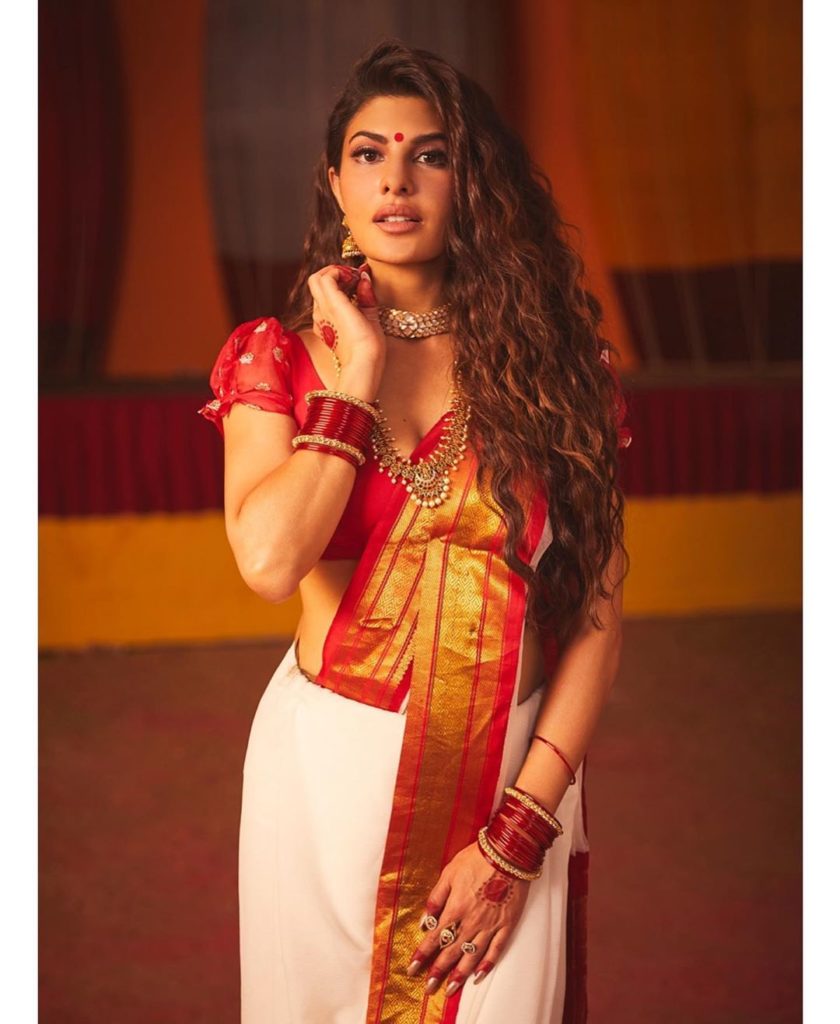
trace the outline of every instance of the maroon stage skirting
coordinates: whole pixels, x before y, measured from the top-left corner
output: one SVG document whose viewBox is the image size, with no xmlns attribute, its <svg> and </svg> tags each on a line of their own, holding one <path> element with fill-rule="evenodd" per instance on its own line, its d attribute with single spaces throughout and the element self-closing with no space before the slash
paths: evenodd
<svg viewBox="0 0 840 1024">
<path fill-rule="evenodd" d="M 48 394 L 39 399 L 39 511 L 44 516 L 73 516 L 160 512 L 171 513 L 223 508 L 223 448 L 219 433 L 196 411 L 210 394 L 201 387 L 154 393 L 151 385 L 145 393 Z M 629 496 L 796 491 L 802 488 L 802 399 L 799 379 L 740 384 L 627 388 L 628 416 L 634 442 L 621 452 L 623 490 Z"/>
</svg>

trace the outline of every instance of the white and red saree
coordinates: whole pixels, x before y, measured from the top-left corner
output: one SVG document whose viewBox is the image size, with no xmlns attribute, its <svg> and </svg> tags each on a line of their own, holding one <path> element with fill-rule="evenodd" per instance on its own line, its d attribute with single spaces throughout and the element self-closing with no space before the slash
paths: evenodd
<svg viewBox="0 0 840 1024">
<path fill-rule="evenodd" d="M 418 927 L 425 901 L 445 864 L 475 837 L 524 761 L 544 687 L 517 706 L 527 586 L 503 561 L 504 520 L 477 481 L 477 459 L 470 450 L 452 475 L 452 495 L 438 508 L 422 509 L 398 486 L 367 545 L 327 635 L 322 669 L 314 684 L 302 675 L 291 647 L 270 681 L 256 714 L 245 760 L 240 845 L 240 923 L 243 1024 L 511 1024 L 578 1024 L 586 1019 L 585 909 L 588 861 L 582 771 L 556 811 L 566 830 L 547 854 L 542 877 L 531 883 L 526 908 L 500 961 L 478 986 L 470 978 L 454 996 L 424 995 L 424 972 L 412 979 L 404 973 L 421 934 Z M 532 496 L 520 558 L 535 567 L 551 539 L 545 498 Z"/>
</svg>

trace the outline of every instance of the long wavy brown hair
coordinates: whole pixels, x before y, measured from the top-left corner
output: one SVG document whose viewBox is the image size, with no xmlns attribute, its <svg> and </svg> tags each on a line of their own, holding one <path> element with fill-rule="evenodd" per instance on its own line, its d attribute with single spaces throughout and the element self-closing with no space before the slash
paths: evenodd
<svg viewBox="0 0 840 1024">
<path fill-rule="evenodd" d="M 560 217 L 547 176 L 532 163 L 522 139 L 502 121 L 487 93 L 475 82 L 433 53 L 386 39 L 358 60 L 328 119 L 325 147 L 314 170 L 315 210 L 305 241 L 302 267 L 289 296 L 284 322 L 293 331 L 312 324 L 312 300 L 306 278 L 321 267 L 340 261 L 342 214 L 329 186 L 328 167 L 340 168 L 345 132 L 352 117 L 368 101 L 381 95 L 421 97 L 429 102 L 445 126 L 454 184 L 452 215 L 447 234 L 444 300 L 451 304 L 451 330 L 465 395 L 471 405 L 471 439 L 479 452 L 479 481 L 504 515 L 507 531 L 503 559 L 529 583 L 529 619 L 564 640 L 586 614 L 597 628 L 604 627 L 595 609 L 596 598 L 611 598 L 605 571 L 617 546 L 621 550 L 625 576 L 630 563 L 623 541 L 624 498 L 618 485 L 618 422 L 625 406 L 616 375 L 601 359 L 604 350 L 616 351 L 598 332 L 603 307 L 582 283 L 583 262 L 569 240 L 570 226 Z M 525 522 L 523 501 L 536 480 L 546 486 L 553 539 L 535 572 L 517 556 Z"/>
</svg>

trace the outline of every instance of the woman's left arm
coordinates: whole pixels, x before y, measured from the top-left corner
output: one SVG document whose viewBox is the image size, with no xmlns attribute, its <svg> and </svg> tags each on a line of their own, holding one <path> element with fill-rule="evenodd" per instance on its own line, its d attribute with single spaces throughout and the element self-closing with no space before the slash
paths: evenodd
<svg viewBox="0 0 840 1024">
<path fill-rule="evenodd" d="M 567 644 L 549 681 L 533 732 L 544 737 L 560 749 L 576 772 L 588 748 L 619 668 L 622 645 L 622 613 L 623 583 L 613 584 L 621 575 L 624 554 L 617 546 L 608 566 L 605 590 L 614 590 L 613 598 L 598 599 L 597 610 L 603 629 L 597 629 L 586 615 L 583 623 Z M 534 739 L 514 784 L 554 814 L 571 781 L 568 770 L 558 755 L 546 744 Z"/>
<path fill-rule="evenodd" d="M 496 964 L 524 908 L 530 882 L 512 879 L 490 866 L 476 841 L 458 852 L 448 863 L 428 897 L 425 911 L 436 918 L 412 955 L 408 973 L 415 976 L 426 965 L 426 993 L 432 993 L 449 976 L 446 995 L 452 995 L 473 971 L 477 982 Z M 568 642 L 548 685 L 535 726 L 535 733 L 544 736 L 561 750 L 576 771 L 585 753 L 618 670 L 621 648 L 622 584 L 612 582 L 620 579 L 624 552 L 618 546 L 607 567 L 605 588 L 613 597 L 597 600 L 597 612 L 603 628 L 593 626 L 588 615 Z M 534 739 L 515 783 L 553 814 L 571 781 L 567 767 L 551 748 Z M 458 940 L 442 948 L 441 937 L 445 928 L 455 922 L 459 927 Z M 461 949 L 462 937 L 473 943 L 471 953 Z"/>
</svg>

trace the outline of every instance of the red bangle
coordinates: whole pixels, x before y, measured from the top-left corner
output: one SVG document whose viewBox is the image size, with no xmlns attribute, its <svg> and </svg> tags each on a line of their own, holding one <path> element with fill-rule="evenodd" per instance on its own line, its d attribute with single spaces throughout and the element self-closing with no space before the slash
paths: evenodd
<svg viewBox="0 0 840 1024">
<path fill-rule="evenodd" d="M 497 834 L 501 836 L 506 835 L 511 836 L 513 843 L 523 839 L 527 846 L 542 853 L 552 846 L 554 839 L 554 835 L 549 836 L 525 823 L 521 822 L 517 823 L 507 817 L 503 811 L 496 814 L 488 829 L 488 835 L 493 837 Z"/>
<path fill-rule="evenodd" d="M 530 871 L 537 870 L 542 863 L 544 851 L 533 843 L 528 841 L 520 834 L 511 831 L 495 819 L 488 828 L 486 836 L 498 853 L 515 866 L 524 870 Z"/>
<path fill-rule="evenodd" d="M 307 416 L 300 432 L 306 435 L 317 435 L 340 441 L 364 452 L 368 448 L 375 420 L 373 414 L 366 409 L 337 396 L 314 395 L 309 402 Z"/>
<path fill-rule="evenodd" d="M 570 786 L 576 784 L 576 775 L 565 755 L 550 741 L 544 737 L 533 733 L 531 738 L 539 740 L 551 748 L 563 762 L 567 768 L 571 776 Z"/>
<path fill-rule="evenodd" d="M 553 831 L 549 831 L 544 828 L 545 822 L 536 822 L 509 814 L 504 810 L 500 810 L 496 817 L 510 827 L 517 827 L 529 837 L 535 844 L 544 849 L 550 848 L 556 835 Z"/>
<path fill-rule="evenodd" d="M 520 826 L 526 831 L 541 839 L 546 845 L 557 835 L 557 831 L 543 818 L 536 811 L 512 797 L 507 795 L 505 803 L 499 808 L 499 812 L 507 816 L 511 822 Z"/>
</svg>

